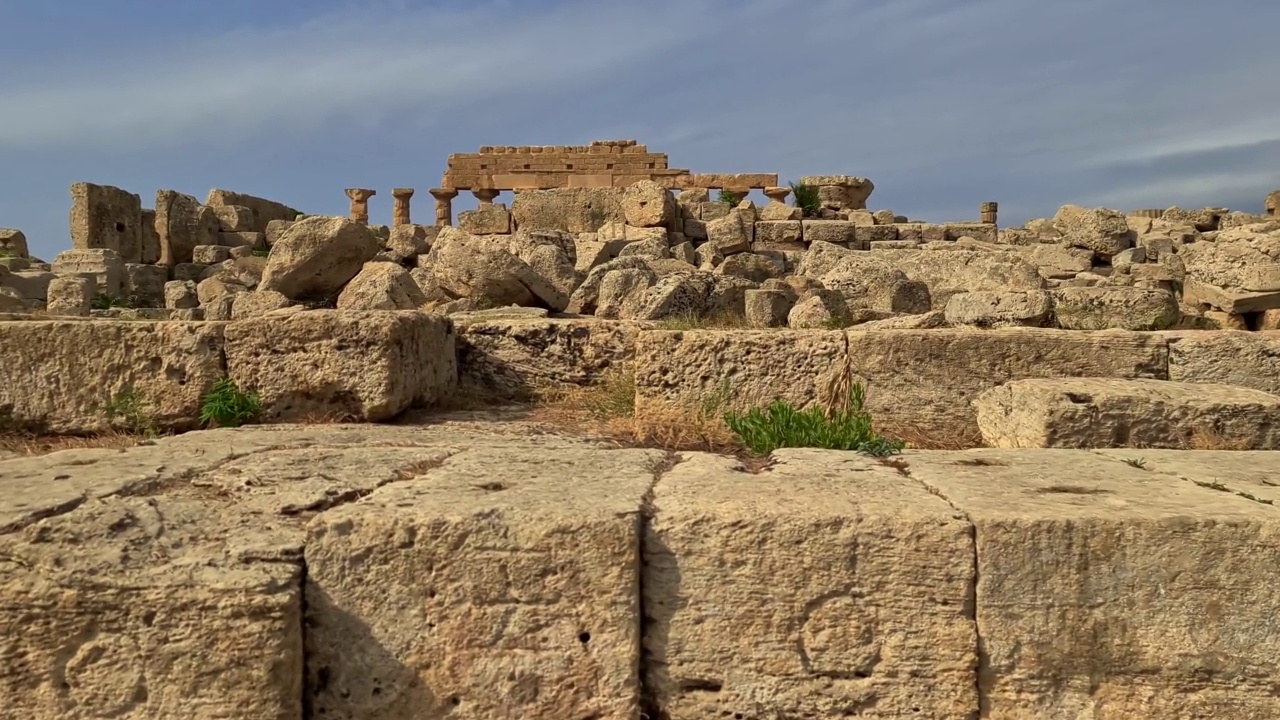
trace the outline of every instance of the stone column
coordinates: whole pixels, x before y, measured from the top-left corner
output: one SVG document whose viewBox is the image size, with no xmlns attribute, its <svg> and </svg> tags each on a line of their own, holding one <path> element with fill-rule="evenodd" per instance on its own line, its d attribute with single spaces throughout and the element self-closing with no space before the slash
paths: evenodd
<svg viewBox="0 0 1280 720">
<path fill-rule="evenodd" d="M 415 191 L 413 188 L 395 188 L 392 190 L 393 200 L 393 226 L 398 226 L 411 224 L 411 216 L 410 201 Z"/>
<path fill-rule="evenodd" d="M 786 205 L 785 201 L 787 197 L 791 192 L 790 187 L 770 187 L 763 190 L 766 197 L 768 197 L 771 205 Z"/>
<path fill-rule="evenodd" d="M 491 188 L 472 189 L 472 193 L 476 198 L 481 206 L 491 205 L 501 191 Z"/>
<path fill-rule="evenodd" d="M 435 198 L 436 204 L 436 220 L 435 224 L 438 226 L 448 226 L 452 225 L 452 212 L 451 203 L 453 198 L 457 197 L 458 191 L 453 189 L 437 188 L 433 188 L 428 191 Z"/>
<path fill-rule="evenodd" d="M 369 221 L 368 201 L 372 196 L 376 195 L 376 190 L 359 188 L 347 188 L 344 193 L 350 198 L 350 212 L 349 216 L 352 221 L 367 225 Z"/>
<path fill-rule="evenodd" d="M 997 219 L 998 203 L 994 202 L 983 202 L 980 206 L 980 223 L 997 224 Z"/>
</svg>

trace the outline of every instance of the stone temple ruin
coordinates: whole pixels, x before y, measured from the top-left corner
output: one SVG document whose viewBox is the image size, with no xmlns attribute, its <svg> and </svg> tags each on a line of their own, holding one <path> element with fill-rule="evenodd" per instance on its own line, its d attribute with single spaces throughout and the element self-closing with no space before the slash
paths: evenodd
<svg viewBox="0 0 1280 720">
<path fill-rule="evenodd" d="M 135 446 L 0 457 L 0 676 L 1 718 L 602 718 L 1280 718 L 1280 595 L 1271 591 L 1280 550 L 1280 190 L 1266 196 L 1259 214 L 1222 208 L 1115 210 L 1064 205 L 1052 217 L 1001 228 L 993 201 L 962 222 L 924 222 L 874 205 L 871 180 L 818 174 L 784 185 L 775 174 L 693 174 L 631 140 L 574 147 L 489 147 L 449 158 L 428 224 L 413 223 L 413 188 L 389 188 L 391 225 L 381 225 L 378 189 L 348 188 L 348 217 L 313 216 L 274 201 L 215 188 L 205 199 L 159 189 L 152 209 L 126 189 L 78 182 L 71 187 L 70 249 L 43 263 L 19 230 L 0 230 L 0 438 L 135 432 L 141 416 L 152 436 Z M 718 412 L 770 403 L 830 407 L 831 388 L 860 383 L 876 426 L 914 440 L 904 453 L 883 459 L 827 449 L 779 449 L 766 459 L 600 442 L 499 413 L 451 413 L 464 397 L 504 406 L 553 393 L 621 385 L 637 423 L 701 422 L 711 398 Z M 225 380 L 261 399 L 246 427 L 203 429 L 206 397 Z M 479 205 L 454 217 L 452 201 L 471 191 Z"/>
</svg>

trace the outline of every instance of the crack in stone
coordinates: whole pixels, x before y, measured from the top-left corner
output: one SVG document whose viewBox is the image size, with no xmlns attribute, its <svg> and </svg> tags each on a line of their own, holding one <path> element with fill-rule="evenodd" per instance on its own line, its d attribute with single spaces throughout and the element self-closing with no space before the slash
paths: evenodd
<svg viewBox="0 0 1280 720">
<path fill-rule="evenodd" d="M 666 451 L 663 457 L 654 462 L 652 468 L 653 478 L 642 497 L 637 515 L 637 559 L 638 629 L 639 651 L 637 667 L 640 705 L 640 719 L 645 720 L 667 720 L 668 716 L 662 709 L 649 680 L 649 670 L 661 662 L 652 657 L 646 646 L 645 640 L 648 635 L 652 620 L 646 607 L 645 580 L 647 569 L 645 546 L 647 536 L 658 511 L 655 500 L 657 486 L 664 476 L 683 461 L 683 457 L 675 451 Z"/>
</svg>

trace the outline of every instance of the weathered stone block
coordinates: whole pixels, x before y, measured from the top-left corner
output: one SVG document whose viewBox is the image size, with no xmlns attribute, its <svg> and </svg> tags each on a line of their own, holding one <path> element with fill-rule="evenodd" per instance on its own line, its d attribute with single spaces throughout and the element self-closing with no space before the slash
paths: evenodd
<svg viewBox="0 0 1280 720">
<path fill-rule="evenodd" d="M 219 222 L 219 230 L 223 232 L 253 232 L 256 224 L 253 210 L 247 206 L 226 205 L 224 206 L 213 206 L 213 211 Z"/>
<path fill-rule="evenodd" d="M 855 245 L 859 247 L 867 247 L 874 243 L 898 241 L 897 227 L 893 225 L 856 225 L 854 229 Z"/>
<path fill-rule="evenodd" d="M 204 278 L 204 275 L 210 266 L 202 263 L 180 263 L 173 266 L 171 270 L 171 276 L 173 280 L 178 280 L 198 282 Z"/>
<path fill-rule="evenodd" d="M 654 518 L 646 531 L 644 579 L 646 682 L 663 717 L 679 720 L 724 717 L 835 717 L 870 708 L 880 717 L 963 718 L 977 710 L 977 634 L 970 603 L 974 577 L 971 525 L 941 498 L 932 495 L 916 481 L 866 457 L 810 450 L 782 450 L 773 454 L 774 465 L 757 475 L 745 474 L 734 459 L 702 453 L 689 455 L 659 480 L 653 492 Z"/>
<path fill-rule="evenodd" d="M 0 228 L 0 258 L 29 258 L 28 242 L 23 232 L 16 229 Z"/>
<path fill-rule="evenodd" d="M 1280 331 L 1249 332 L 1224 330 L 1226 331 L 1174 331 L 1155 334 L 1168 342 L 1169 362 L 1169 379 L 1181 382 L 1223 384 L 1251 388 L 1274 394 L 1280 394 Z"/>
<path fill-rule="evenodd" d="M 162 266 L 129 263 L 125 265 L 125 297 L 129 298 L 132 306 L 142 308 L 156 308 L 164 306 L 165 290 L 165 285 L 168 279 L 168 269 Z"/>
<path fill-rule="evenodd" d="M 140 256 L 139 263 L 148 264 L 155 264 L 159 262 L 161 255 L 161 245 L 156 225 L 156 212 L 151 209 L 142 209 L 141 214 L 140 241 Z"/>
<path fill-rule="evenodd" d="M 853 222 L 838 220 L 817 220 L 807 219 L 802 221 L 803 239 L 807 245 L 817 241 L 830 243 L 854 249 L 866 249 L 865 245 L 859 242 Z"/>
<path fill-rule="evenodd" d="M 503 205 L 496 204 L 482 205 L 475 210 L 461 212 L 458 216 L 459 228 L 474 235 L 507 234 L 511 233 L 511 214 Z"/>
<path fill-rule="evenodd" d="M 48 286 L 46 310 L 50 315 L 61 316 L 87 317 L 90 313 L 91 303 L 95 293 L 95 282 L 89 278 L 82 276 L 55 277 Z"/>
<path fill-rule="evenodd" d="M 1280 450 L 1280 397 L 1254 389 L 1223 385 L 1186 383 L 1144 379 L 1085 378 L 1019 379 L 985 391 L 975 400 L 978 423 L 987 445 L 1005 448 L 1098 448 L 1117 447 L 1193 449 L 1197 432 L 1208 432 L 1233 448 L 1260 450 Z"/>
<path fill-rule="evenodd" d="M 192 250 L 192 258 L 195 263 L 206 265 L 215 265 L 230 259 L 230 248 L 225 246 L 217 245 L 197 245 Z"/>
<path fill-rule="evenodd" d="M 189 280 L 174 280 L 165 283 L 163 287 L 164 297 L 164 307 L 171 309 L 190 309 L 199 307 L 196 282 Z"/>
<path fill-rule="evenodd" d="M 963 237 L 969 237 L 981 242 L 994 243 L 998 242 L 998 225 L 991 223 L 947 223 L 943 226 L 945 234 L 945 241 L 956 241 Z"/>
<path fill-rule="evenodd" d="M 912 476 L 967 515 L 976 529 L 976 616 L 984 660 L 978 680 L 983 716 L 995 720 L 1102 716 L 1121 718 L 1265 718 L 1280 712 L 1270 679 L 1280 671 L 1280 636 L 1271 630 L 1271 619 L 1280 616 L 1280 595 L 1265 590 L 1280 558 L 1280 517 L 1272 506 L 1212 487 L 1233 463 L 1220 452 L 1212 470 L 1193 472 L 1178 463 L 1168 473 L 1130 466 L 1119 457 L 1086 451 L 974 451 L 954 453 L 911 453 L 905 457 Z M 1254 485 L 1274 475 L 1274 459 L 1254 472 Z"/>
<path fill-rule="evenodd" d="M 79 182 L 71 185 L 72 207 L 70 214 L 70 228 L 72 247 L 77 250 L 106 249 L 114 251 L 126 262 L 140 262 L 142 258 L 142 237 L 141 233 L 142 213 L 140 196 L 115 187 Z"/>
<path fill-rule="evenodd" d="M 782 221 L 761 221 L 754 223 L 754 242 L 764 245 L 794 245 L 802 248 L 802 221 L 788 220 Z"/>
<path fill-rule="evenodd" d="M 52 265 L 54 274 L 60 276 L 82 276 L 91 279 L 95 284 L 95 293 L 116 298 L 124 297 L 126 274 L 125 265 L 118 253 L 112 249 L 80 249 L 65 251 L 59 254 Z"/>
<path fill-rule="evenodd" d="M 0 323 L 0 408 L 8 407 L 13 418 L 20 425 L 55 433 L 93 433 L 120 426 L 129 418 L 108 412 L 125 398 L 134 397 L 144 415 L 156 424 L 156 429 L 191 429 L 198 425 L 203 396 L 224 373 L 221 326 L 195 323 L 96 320 L 91 322 L 70 320 Z"/>
<path fill-rule="evenodd" d="M 293 314 L 238 320 L 226 327 L 227 372 L 241 389 L 256 391 L 262 397 L 264 419 L 287 421 L 314 415 L 345 416 L 354 421 L 380 421 L 390 419 L 414 404 L 433 404 L 452 392 L 457 382 L 457 361 L 452 323 L 445 317 L 414 311 L 388 312 L 348 312 L 332 310 L 317 310 Z"/>
<path fill-rule="evenodd" d="M 254 196 L 222 189 L 212 189 L 203 204 L 212 208 L 231 206 L 248 207 L 253 213 L 253 231 L 265 233 L 270 223 L 274 221 L 294 221 L 301 213 L 295 209 L 278 202 Z"/>
<path fill-rule="evenodd" d="M 160 263 L 169 266 L 193 262 L 192 254 L 195 247 L 203 245 L 217 245 L 219 222 L 212 208 L 200 205 L 194 197 L 171 190 L 161 189 L 156 194 L 156 229 L 159 237 L 161 254 Z"/>
<path fill-rule="evenodd" d="M 307 544 L 308 704 L 318 716 L 408 718 L 462 714 L 477 718 L 595 718 L 621 720 L 638 717 L 641 703 L 638 670 L 640 614 L 636 583 L 640 573 L 640 514 L 662 452 L 629 449 L 603 453 L 577 443 L 547 438 L 544 443 L 470 449 L 463 445 L 439 467 L 417 469 L 423 481 L 388 483 L 358 503 L 328 511 L 312 522 Z"/>
</svg>

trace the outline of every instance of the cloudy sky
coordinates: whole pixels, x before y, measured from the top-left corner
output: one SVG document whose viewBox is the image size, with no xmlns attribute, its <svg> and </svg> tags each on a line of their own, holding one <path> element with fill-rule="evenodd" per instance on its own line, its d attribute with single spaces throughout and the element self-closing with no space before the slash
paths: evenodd
<svg viewBox="0 0 1280 720">
<path fill-rule="evenodd" d="M 80 180 L 128 188 L 151 206 L 157 188 L 172 188 L 202 197 L 214 186 L 275 198 L 311 213 L 345 214 L 344 186 L 377 187 L 372 220 L 389 223 L 391 187 L 419 187 L 418 221 L 430 222 L 429 188 L 438 184 L 448 153 L 473 151 L 482 144 L 583 144 L 596 139 L 634 138 L 694 172 L 778 172 L 784 181 L 808 174 L 863 174 L 877 185 L 868 205 L 932 221 L 975 220 L 980 201 L 998 200 L 1003 225 L 1049 215 L 1064 202 L 1132 208 L 1214 205 L 1259 212 L 1266 191 L 1280 187 L 1280 3 L 1273 0 L 709 0 L 308 0 L 220 0 L 215 11 L 198 0 L 2 0 L 0 12 L 0 227 L 19 227 L 46 261 L 68 246 L 69 184 Z"/>
</svg>

